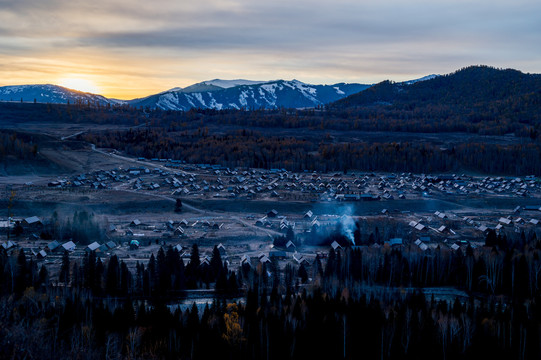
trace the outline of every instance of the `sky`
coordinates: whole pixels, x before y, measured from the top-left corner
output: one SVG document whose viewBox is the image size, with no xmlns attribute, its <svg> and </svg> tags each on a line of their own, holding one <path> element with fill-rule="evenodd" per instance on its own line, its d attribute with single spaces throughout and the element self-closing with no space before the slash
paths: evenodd
<svg viewBox="0 0 541 360">
<path fill-rule="evenodd" d="M 428 75 L 449 73 L 466 66 L 481 64 L 541 74 L 541 0 L 384 0 L 144 0 L 0 0 L 0 86 L 9 85 L 50 83 L 85 88 L 113 98 L 131 99 L 216 78 L 261 80 L 294 79 L 313 84 L 329 84 L 341 82 L 375 83 L 384 80 L 404 81 Z"/>
</svg>

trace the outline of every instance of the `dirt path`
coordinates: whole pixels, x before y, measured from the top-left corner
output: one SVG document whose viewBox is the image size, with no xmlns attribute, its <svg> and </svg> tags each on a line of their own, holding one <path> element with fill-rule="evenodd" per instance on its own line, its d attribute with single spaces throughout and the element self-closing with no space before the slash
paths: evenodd
<svg viewBox="0 0 541 360">
<path fill-rule="evenodd" d="M 107 152 L 96 148 L 95 144 L 90 144 L 91 146 L 92 151 L 99 153 L 106 156 L 113 157 L 117 159 L 146 166 L 152 168 L 159 168 L 166 171 L 171 171 L 171 169 L 159 164 L 143 161 L 131 158 L 116 154 Z M 175 170 L 187 175 L 194 175 L 195 177 L 195 174 L 181 170 Z"/>
<path fill-rule="evenodd" d="M 81 131 L 77 132 L 68 136 L 62 137 L 60 138 L 61 140 L 65 140 L 79 135 L 84 133 L 86 131 Z"/>
</svg>

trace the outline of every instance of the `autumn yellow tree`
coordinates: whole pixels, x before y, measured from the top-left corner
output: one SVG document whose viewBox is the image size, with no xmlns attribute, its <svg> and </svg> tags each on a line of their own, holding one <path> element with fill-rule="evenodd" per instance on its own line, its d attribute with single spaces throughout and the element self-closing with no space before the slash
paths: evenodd
<svg viewBox="0 0 541 360">
<path fill-rule="evenodd" d="M 246 340 L 243 336 L 243 331 L 239 321 L 239 317 L 237 304 L 233 303 L 227 304 L 226 312 L 224 316 L 225 327 L 226 325 L 225 331 L 222 335 L 223 339 L 227 341 L 231 345 L 238 346 Z"/>
</svg>

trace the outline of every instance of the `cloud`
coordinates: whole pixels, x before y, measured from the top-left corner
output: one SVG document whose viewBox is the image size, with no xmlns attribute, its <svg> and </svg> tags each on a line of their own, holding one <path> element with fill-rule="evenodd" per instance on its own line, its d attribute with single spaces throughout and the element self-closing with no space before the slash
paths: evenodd
<svg viewBox="0 0 541 360">
<path fill-rule="evenodd" d="M 130 84 L 149 89 L 146 84 L 170 79 L 174 86 L 190 85 L 187 81 L 229 76 L 237 78 L 264 75 L 270 79 L 294 77 L 316 82 L 348 81 L 373 82 L 385 79 L 403 80 L 433 72 L 443 73 L 471 64 L 485 63 L 491 65 L 517 68 L 532 72 L 540 72 L 541 49 L 538 45 L 541 39 L 541 4 L 537 0 L 495 1 L 452 0 L 436 1 L 414 0 L 406 2 L 399 0 L 368 1 L 364 0 L 276 0 L 269 2 L 244 0 L 154 1 L 114 0 L 74 1 L 54 0 L 0 0 L 0 63 L 21 63 L 20 58 L 62 62 L 68 66 L 101 76 L 108 71 L 110 77 L 126 68 L 130 69 Z M 34 77 L 40 67 L 28 67 Z M 11 80 L 4 73 L 0 73 L 4 82 Z M 48 76 L 48 68 L 44 68 L 43 79 Z"/>
</svg>

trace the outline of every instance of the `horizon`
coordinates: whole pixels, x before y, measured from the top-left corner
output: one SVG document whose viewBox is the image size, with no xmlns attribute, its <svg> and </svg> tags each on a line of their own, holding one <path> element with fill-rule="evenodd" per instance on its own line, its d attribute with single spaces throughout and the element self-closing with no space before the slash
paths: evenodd
<svg viewBox="0 0 541 360">
<path fill-rule="evenodd" d="M 281 81 L 291 82 L 294 81 L 298 81 L 305 84 L 315 86 L 326 86 L 335 85 L 340 83 L 353 84 L 345 81 L 339 81 L 335 83 L 315 84 L 296 79 L 285 79 L 265 80 L 261 81 L 248 79 L 217 79 L 216 79 L 199 81 L 199 82 L 182 87 L 175 87 L 159 91 L 155 93 L 144 95 L 140 97 L 123 99 L 106 96 L 99 92 L 86 91 L 59 84 L 51 83 L 18 84 L 0 85 L 0 87 L 40 86 L 59 86 L 72 91 L 76 91 L 96 95 L 100 95 L 111 99 L 125 101 L 133 100 L 171 91 L 179 91 L 191 86 L 214 81 L 253 81 L 260 84 L 264 84 Z M 428 74 L 417 78 L 404 80 L 404 82 L 418 80 L 425 77 L 447 75 L 445 74 Z M 385 79 L 374 83 L 358 82 L 357 84 L 372 86 L 387 80 L 395 81 L 391 79 Z M 236 85 L 233 87 L 240 86 L 242 85 Z"/>
<path fill-rule="evenodd" d="M 399 82 L 419 78 L 429 74 L 445 74 L 472 64 L 489 64 L 494 67 L 519 69 L 524 72 L 541 73 L 541 49 L 537 45 L 541 27 L 537 15 L 541 10 L 541 4 L 532 0 L 521 0 L 511 3 L 501 1 L 445 1 L 436 3 L 418 0 L 405 4 L 397 0 L 389 0 L 375 4 L 365 1 L 342 0 L 330 3 L 320 1 L 315 4 L 306 0 L 278 1 L 269 4 L 235 0 L 222 1 L 206 0 L 197 4 L 171 3 L 163 0 L 135 7 L 127 0 L 104 1 L 21 0 L 16 2 L 0 0 L 0 86 L 19 84 L 57 84 L 85 91 L 89 89 L 104 96 L 119 99 L 133 99 L 197 83 L 202 79 L 301 79 L 308 84 L 332 84 L 341 82 L 371 84 L 388 79 Z"/>
<path fill-rule="evenodd" d="M 155 93 L 139 96 L 135 98 L 126 98 L 110 97 L 98 92 L 87 91 L 59 84 L 49 83 L 37 84 L 22 84 L 0 85 L 0 88 L 5 87 L 34 86 L 59 86 L 71 91 L 75 91 L 95 95 L 99 95 L 111 100 L 126 101 L 130 101 L 144 98 L 168 92 L 179 91 L 191 86 L 218 81 L 228 82 L 237 81 L 247 81 L 255 83 L 247 85 L 266 84 L 281 81 L 291 82 L 298 81 L 307 85 L 316 86 L 329 86 L 341 83 L 346 84 L 354 84 L 344 81 L 339 81 L 335 83 L 318 84 L 308 83 L 304 81 L 295 79 L 256 80 L 239 78 L 231 79 L 219 79 L 217 78 L 209 80 L 205 80 L 182 87 L 175 87 L 159 91 Z M 481 64 L 471 65 L 461 68 L 448 73 L 436 74 L 427 74 L 420 77 L 397 81 L 393 79 L 387 78 L 377 82 L 372 83 L 362 82 L 355 83 L 355 84 L 372 86 L 385 81 L 391 81 L 396 83 L 422 80 L 423 81 L 430 80 L 435 77 L 450 75 L 461 70 L 462 69 L 470 67 L 487 67 L 499 70 L 514 70 L 525 74 L 534 75 L 537 73 L 531 73 L 525 72 L 519 69 L 514 69 L 509 67 L 499 68 L 493 66 Z M 247 84 L 238 84 L 230 87 L 242 86 Z M 193 91 L 196 92 L 206 92 L 204 91 Z M 224 90 L 229 87 L 223 87 Z"/>
</svg>

